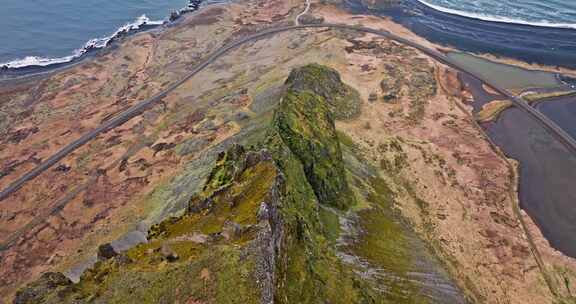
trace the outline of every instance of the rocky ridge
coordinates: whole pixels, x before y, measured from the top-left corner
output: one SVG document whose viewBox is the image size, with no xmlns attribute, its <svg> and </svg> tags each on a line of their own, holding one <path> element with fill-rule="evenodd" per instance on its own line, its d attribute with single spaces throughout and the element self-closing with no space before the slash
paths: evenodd
<svg viewBox="0 0 576 304">
<path fill-rule="evenodd" d="M 73 283 L 60 273 L 45 273 L 41 278 L 18 291 L 14 303 L 119 303 L 136 300 L 145 303 L 173 302 L 196 303 L 317 303 L 319 299 L 338 303 L 428 303 L 424 294 L 434 295 L 410 275 L 415 265 L 410 253 L 407 230 L 395 220 L 390 208 L 393 200 L 390 191 L 378 174 L 355 154 L 355 147 L 345 135 L 338 133 L 335 127 L 335 113 L 353 108 L 359 113 L 361 104 L 354 91 L 343 83 L 335 70 L 319 65 L 313 64 L 293 70 L 288 79 L 270 126 L 256 143 L 248 147 L 235 144 L 219 154 L 201 190 L 190 198 L 187 209 L 183 215 L 169 218 L 151 227 L 148 232 L 148 242 L 122 252 L 115 252 L 105 245 L 99 247 L 99 261 L 82 275 L 79 283 Z M 350 239 L 348 229 L 359 232 L 354 239 Z M 382 231 L 388 231 L 390 237 L 380 238 Z"/>
</svg>

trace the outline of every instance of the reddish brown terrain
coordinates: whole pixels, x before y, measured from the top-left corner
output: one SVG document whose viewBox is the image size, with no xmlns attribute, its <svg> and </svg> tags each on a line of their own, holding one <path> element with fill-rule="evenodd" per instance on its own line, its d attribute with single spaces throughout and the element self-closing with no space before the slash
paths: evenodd
<svg viewBox="0 0 576 304">
<path fill-rule="evenodd" d="M 350 139 L 358 154 L 376 169 L 393 193 L 395 209 L 430 247 L 467 298 L 476 303 L 570 303 L 557 301 L 571 298 L 570 290 L 576 289 L 576 261 L 554 251 L 528 216 L 518 209 L 516 165 L 493 146 L 477 124 L 469 105 L 473 101 L 454 71 L 411 48 L 383 38 L 339 30 L 309 29 L 282 33 L 243 45 L 196 75 L 145 112 L 83 146 L 0 203 L 0 302 L 10 303 L 17 289 L 48 271 L 66 272 L 91 258 L 100 244 L 111 242 L 142 225 L 147 226 L 185 209 L 191 197 L 202 185 L 222 147 L 232 142 L 248 143 L 270 122 L 286 78 L 292 68 L 315 62 L 336 69 L 344 82 L 359 93 L 362 106 L 360 116 L 337 122 L 338 132 Z M 183 18 L 179 23 L 161 30 L 136 34 L 78 65 L 42 78 L 0 84 L 0 190 L 72 141 L 141 100 L 150 98 L 186 75 L 190 69 L 218 47 L 272 25 L 290 24 L 304 8 L 304 0 L 249 0 L 244 2 L 210 6 Z M 389 20 L 371 16 L 352 15 L 334 5 L 314 0 L 311 13 L 331 23 L 357 24 L 390 31 L 433 49 L 437 47 Z M 210 272 L 206 269 L 204 279 L 210 281 Z M 190 299 L 189 303 L 205 303 Z"/>
<path fill-rule="evenodd" d="M 146 201 L 148 193 L 181 170 L 184 163 L 237 132 L 252 100 L 242 87 L 231 89 L 217 99 L 202 95 L 207 90 L 191 80 L 162 102 L 139 116 L 103 135 L 73 153 L 2 202 L 0 213 L 0 243 L 2 248 L 0 264 L 0 294 L 9 295 L 22 283 L 51 268 L 65 269 L 74 265 L 83 256 L 90 255 L 103 238 L 110 240 L 146 217 L 150 211 Z M 118 48 L 106 51 L 94 59 L 67 70 L 39 80 L 6 85 L 0 88 L 0 111 L 7 120 L 2 122 L 0 150 L 0 189 L 73 140 L 139 101 L 150 97 L 181 77 L 196 62 L 216 47 L 267 24 L 284 20 L 297 10 L 298 1 L 251 1 L 244 5 L 213 6 L 186 18 L 176 27 L 157 32 L 142 33 L 123 41 Z M 175 152 L 175 146 L 184 142 L 192 143 L 188 147 Z M 209 86 L 226 87 L 226 78 Z"/>
</svg>

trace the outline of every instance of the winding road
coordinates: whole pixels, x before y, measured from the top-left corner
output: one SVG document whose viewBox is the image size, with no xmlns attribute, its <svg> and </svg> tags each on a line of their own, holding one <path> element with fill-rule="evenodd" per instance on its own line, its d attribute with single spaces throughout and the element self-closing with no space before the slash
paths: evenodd
<svg viewBox="0 0 576 304">
<path fill-rule="evenodd" d="M 97 127 L 66 146 L 33 169 L 21 176 L 0 192 L 0 202 L 21 188 L 27 182 L 33 179 L 74 151 L 101 134 L 121 125 L 144 111 L 161 100 L 181 85 L 203 70 L 209 65 L 232 50 L 250 42 L 269 36 L 288 31 L 321 28 L 348 30 L 372 34 L 390 39 L 414 48 L 422 52 L 438 61 L 459 71 L 467 74 L 481 81 L 494 90 L 512 101 L 517 106 L 530 114 L 539 121 L 567 146 L 571 151 L 576 153 L 576 140 L 546 116 L 530 106 L 523 100 L 492 81 L 484 78 L 473 71 L 459 65 L 443 54 L 435 50 L 423 46 L 417 43 L 391 33 L 387 31 L 358 26 L 325 23 L 321 24 L 299 24 L 299 14 L 296 20 L 296 25 L 271 28 L 243 38 L 221 47 L 195 66 L 185 77 L 169 86 L 162 92 L 133 106 Z M 310 2 L 308 0 L 305 12 L 309 9 Z"/>
<path fill-rule="evenodd" d="M 311 4 L 311 0 L 306 0 L 305 4 L 305 8 L 304 11 L 297 15 L 295 19 L 295 23 L 296 25 L 300 25 L 300 20 L 299 20 L 301 17 L 309 12 Z"/>
</svg>

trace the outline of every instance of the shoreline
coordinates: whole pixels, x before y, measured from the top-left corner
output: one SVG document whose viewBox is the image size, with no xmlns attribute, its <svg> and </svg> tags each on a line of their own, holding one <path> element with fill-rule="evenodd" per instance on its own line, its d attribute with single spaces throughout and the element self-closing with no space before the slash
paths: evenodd
<svg viewBox="0 0 576 304">
<path fill-rule="evenodd" d="M 376 4 L 370 5 L 363 5 L 360 0 L 348 0 L 345 7 L 354 13 L 386 17 L 434 43 L 474 54 L 494 54 L 499 57 L 511 58 L 531 64 L 547 65 L 553 67 L 563 67 L 569 69 L 576 69 L 576 42 L 576 30 L 564 28 L 545 27 L 512 23 L 503 23 L 472 18 L 440 11 L 428 6 L 417 0 L 406 0 L 401 4 L 390 7 L 385 5 L 380 7 Z"/>
<path fill-rule="evenodd" d="M 576 23 L 552 23 L 547 21 L 537 22 L 524 20 L 520 19 L 516 19 L 508 17 L 492 15 L 484 15 L 477 13 L 473 13 L 460 10 L 443 7 L 439 5 L 432 4 L 424 0 L 416 0 L 419 2 L 429 7 L 430 8 L 440 12 L 457 16 L 479 20 L 489 22 L 517 25 L 537 27 L 560 28 L 565 29 L 576 30 Z"/>
<path fill-rule="evenodd" d="M 169 27 L 177 26 L 182 16 L 198 11 L 206 0 L 190 0 L 189 6 L 175 11 L 176 17 L 173 21 L 171 16 L 167 16 L 164 20 L 158 21 L 149 20 L 143 23 L 133 22 L 120 27 L 113 35 L 101 39 L 108 39 L 105 45 L 98 47 L 87 47 L 90 41 L 82 48 L 77 50 L 82 52 L 78 56 L 74 54 L 62 57 L 46 59 L 53 60 L 71 57 L 69 61 L 56 62 L 45 65 L 37 65 L 33 64 L 19 67 L 8 67 L 9 62 L 0 64 L 0 84 L 11 81 L 21 80 L 33 77 L 40 77 L 68 69 L 97 56 L 103 51 L 119 46 L 118 42 L 128 37 L 144 32 L 161 31 Z M 499 54 L 495 52 L 477 52 L 466 50 L 450 44 L 436 42 L 430 37 L 416 33 L 412 29 L 396 19 L 396 12 L 382 14 L 378 9 L 368 13 L 374 16 L 385 18 L 398 25 L 410 31 L 416 36 L 420 37 L 433 45 L 441 52 L 461 52 L 482 58 L 496 63 L 500 63 L 535 71 L 543 71 L 566 74 L 566 75 L 576 77 L 576 68 L 565 66 L 552 65 L 527 61 Z M 489 23 L 500 23 L 495 21 L 482 20 L 437 10 L 417 0 L 411 0 L 421 5 L 442 14 L 447 14 L 463 18 L 472 19 Z M 515 23 L 503 23 L 512 26 L 523 26 L 541 28 L 543 26 Z M 359 10 L 355 7 L 350 7 L 348 3 L 346 9 Z M 563 29 L 570 31 L 576 31 L 568 28 Z M 189 7 L 194 3 L 195 8 Z M 142 15 L 137 20 L 146 16 Z M 134 24 L 137 28 L 131 28 Z M 10 61 L 22 61 L 23 59 Z"/>
<path fill-rule="evenodd" d="M 504 161 L 512 174 L 509 174 L 511 184 L 506 191 L 512 193 L 508 196 L 511 201 L 510 208 L 513 208 L 514 217 L 518 222 L 526 236 L 530 241 L 535 260 L 544 272 L 541 278 L 541 282 L 551 287 L 550 290 L 554 297 L 558 299 L 566 296 L 566 290 L 562 281 L 566 278 L 572 282 L 568 274 L 571 271 L 576 268 L 576 259 L 560 251 L 551 245 L 550 240 L 543 235 L 542 229 L 520 204 L 520 197 L 519 193 L 520 183 L 519 181 L 520 177 L 515 168 L 510 168 L 510 166 L 514 167 L 515 160 L 511 159 L 504 151 L 500 145 L 496 145 L 495 148 L 497 155 L 504 155 Z M 408 28 L 388 17 L 366 13 L 359 13 L 354 15 L 350 20 L 385 28 L 391 32 L 396 34 L 403 35 L 407 38 L 414 41 L 422 41 L 422 43 L 438 50 L 446 50 L 445 45 L 439 45 L 433 41 L 427 40 L 427 37 L 419 35 Z M 489 133 L 483 127 L 480 132 L 489 140 L 491 147 L 496 142 L 489 137 Z M 335 10 L 329 10 L 332 16 L 342 15 L 341 19 L 346 21 L 344 14 L 340 14 Z M 468 113 L 473 110 L 467 108 L 472 105 L 465 103 L 464 104 Z M 517 65 L 508 63 L 508 65 L 525 67 L 531 64 Z M 566 269 L 566 272 L 559 272 L 558 269 Z M 462 51 L 454 47 L 450 49 Z M 520 168 L 527 164 L 519 164 Z M 520 62 L 515 59 L 510 59 L 510 61 L 514 60 Z M 475 118 L 471 119 L 476 123 Z"/>
<path fill-rule="evenodd" d="M 100 38 L 93 38 L 86 42 L 83 47 L 77 49 L 70 55 L 60 57 L 50 58 L 31 56 L 22 57 L 8 62 L 0 63 L 0 83 L 10 80 L 19 79 L 43 75 L 64 70 L 80 63 L 87 59 L 96 56 L 102 51 L 116 47 L 118 42 L 124 38 L 133 36 L 139 33 L 160 30 L 176 25 L 185 15 L 198 11 L 206 0 L 189 0 L 187 7 L 173 10 L 171 14 L 162 20 L 150 20 L 146 15 L 142 15 L 132 22 L 127 23 L 119 28 L 111 35 Z M 27 60 L 34 60 L 34 62 L 27 64 L 21 63 Z"/>
<path fill-rule="evenodd" d="M 518 186 L 518 182 L 516 179 L 516 182 L 511 184 L 511 189 L 512 191 L 512 187 L 517 187 Z M 540 241 L 541 237 L 542 236 L 538 233 L 536 234 L 537 240 L 538 241 Z M 517 203 L 518 197 L 518 193 L 515 193 L 515 200 Z M 528 228 L 533 228 L 532 224 L 530 221 L 530 227 Z M 487 136 L 486 132 L 484 131 L 481 133 L 484 134 Z M 521 214 L 523 210 L 520 210 L 520 212 Z M 531 218 L 528 218 L 528 220 L 531 220 Z M 513 188 L 515 189 L 517 188 Z"/>
</svg>

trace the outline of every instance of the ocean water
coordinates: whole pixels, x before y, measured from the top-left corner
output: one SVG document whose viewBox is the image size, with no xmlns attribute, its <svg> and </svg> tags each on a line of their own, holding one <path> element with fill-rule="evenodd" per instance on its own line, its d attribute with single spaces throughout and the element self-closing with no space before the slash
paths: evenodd
<svg viewBox="0 0 576 304">
<path fill-rule="evenodd" d="M 80 54 L 86 46 L 99 47 L 106 43 L 108 39 L 121 29 L 135 29 L 144 25 L 157 25 L 166 20 L 171 11 L 180 9 L 188 5 L 188 0 L 51 0 L 47 1 L 31 0 L 0 0 L 0 66 L 8 63 L 10 67 L 21 67 L 29 65 L 45 65 L 67 61 Z"/>
<path fill-rule="evenodd" d="M 550 27 L 576 29 L 576 1 L 572 0 L 510 0 L 506 1 L 498 0 L 417 0 L 420 2 L 434 9 L 448 13 L 487 21 Z"/>
<path fill-rule="evenodd" d="M 401 0 L 399 5 L 377 9 L 369 9 L 359 0 L 345 0 L 348 8 L 355 13 L 368 13 L 391 17 L 392 19 L 431 41 L 436 43 L 475 53 L 489 53 L 498 56 L 514 58 L 532 63 L 576 68 L 576 0 Z"/>
</svg>

